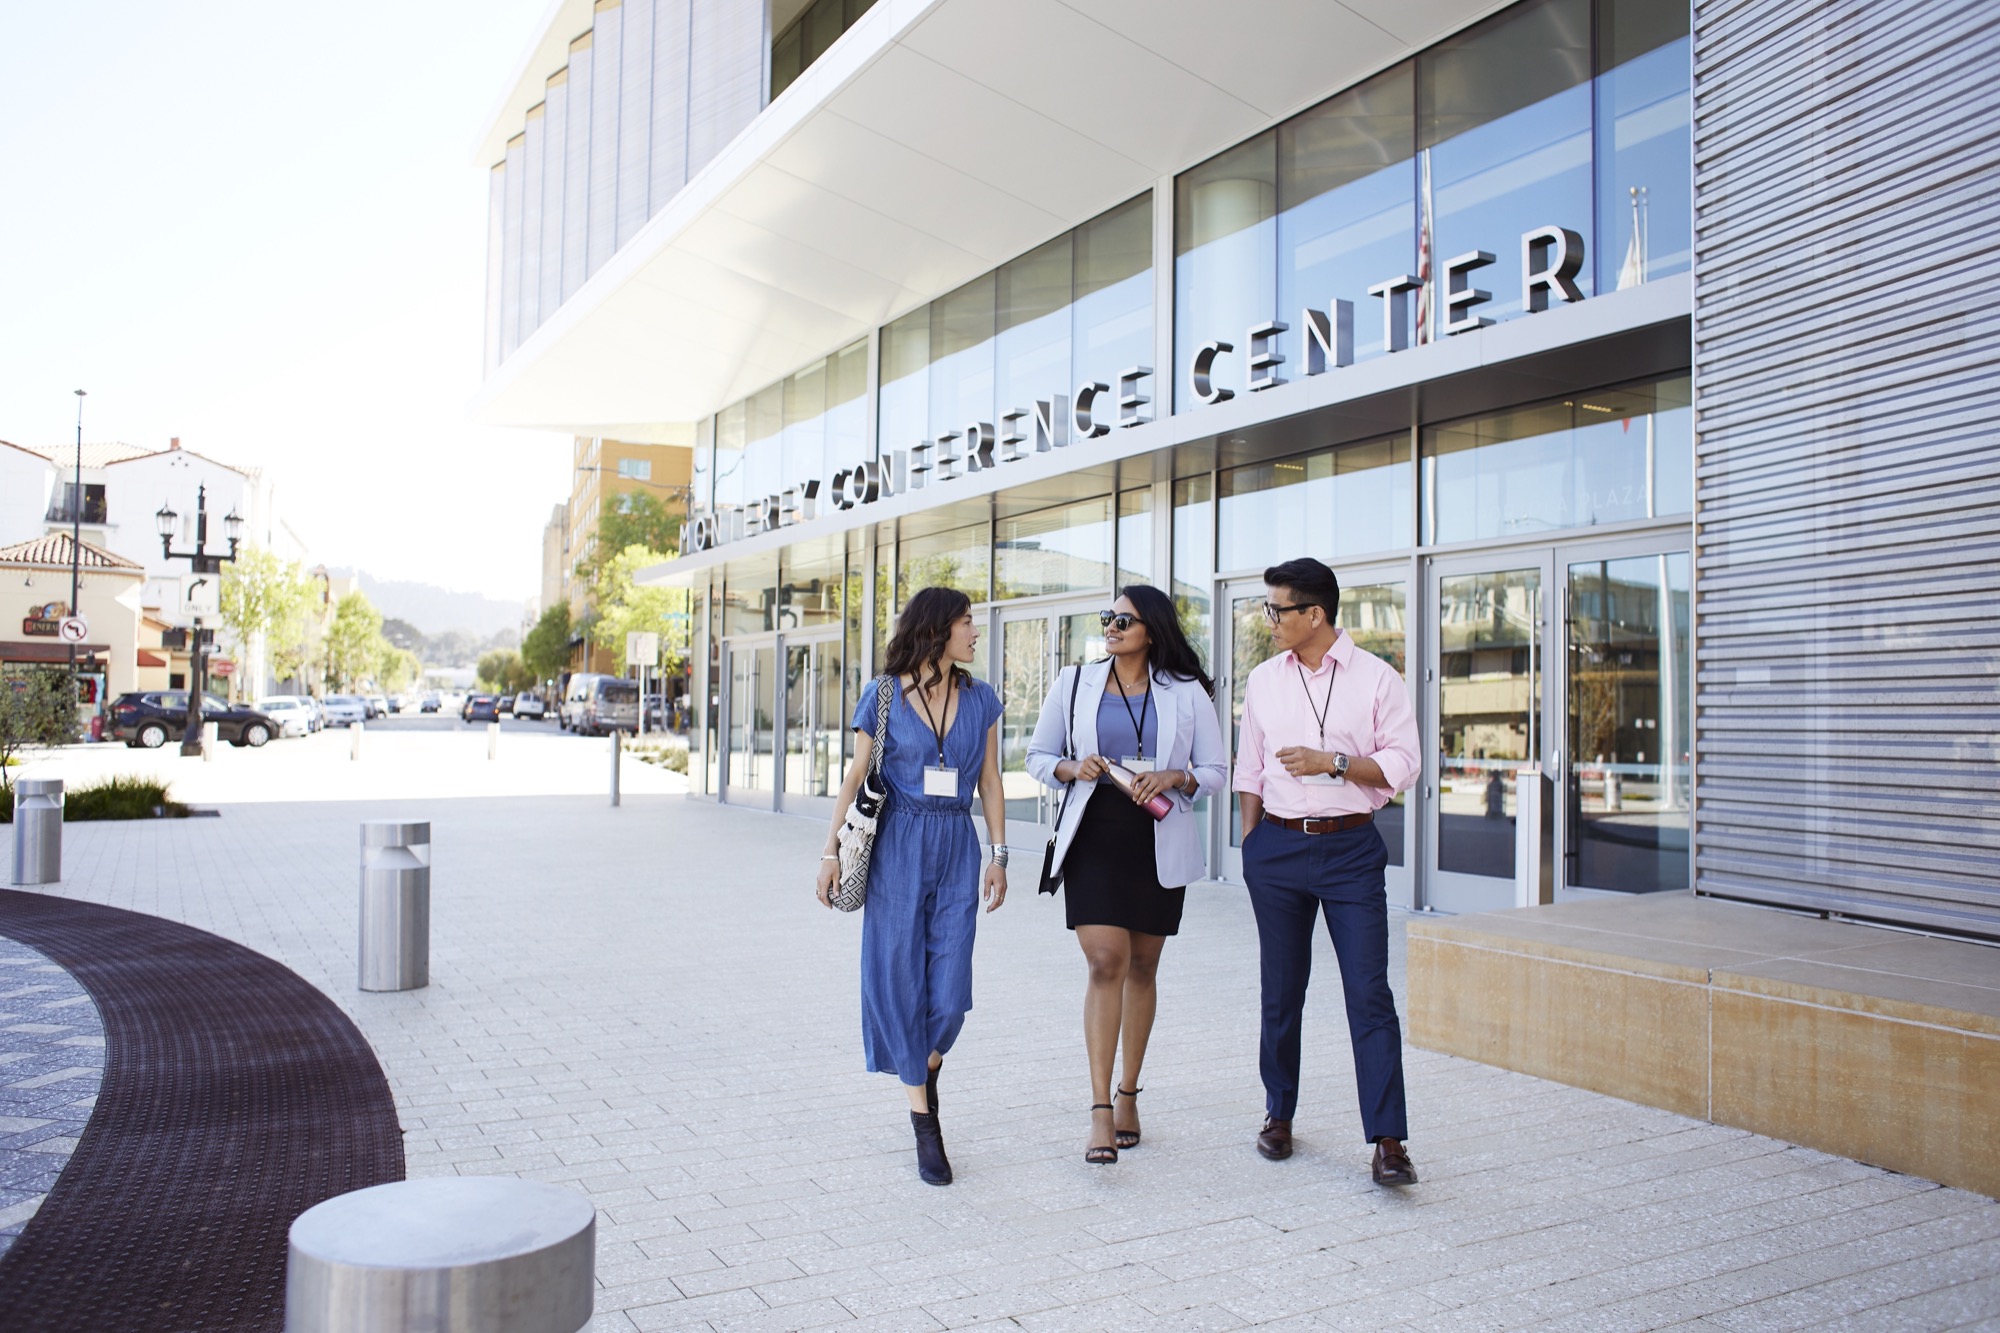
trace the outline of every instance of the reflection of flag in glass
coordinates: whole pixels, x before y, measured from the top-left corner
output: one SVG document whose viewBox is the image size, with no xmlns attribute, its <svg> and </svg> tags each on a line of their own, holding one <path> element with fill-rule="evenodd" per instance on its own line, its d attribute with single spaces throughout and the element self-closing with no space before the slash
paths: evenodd
<svg viewBox="0 0 2000 1333">
<path fill-rule="evenodd" d="M 1619 274 L 1617 289 L 1621 290 L 1643 284 L 1646 280 L 1646 248 L 1643 236 L 1643 215 L 1642 202 L 1645 191 L 1644 187 L 1635 187 L 1630 190 L 1632 206 L 1631 234 L 1626 255 Z"/>
<path fill-rule="evenodd" d="M 1429 149 L 1419 152 L 1420 188 L 1419 248 L 1416 275 L 1419 282 L 1416 323 L 1416 341 L 1420 344 L 1432 341 L 1433 305 L 1432 299 L 1433 211 L 1432 182 Z"/>
</svg>

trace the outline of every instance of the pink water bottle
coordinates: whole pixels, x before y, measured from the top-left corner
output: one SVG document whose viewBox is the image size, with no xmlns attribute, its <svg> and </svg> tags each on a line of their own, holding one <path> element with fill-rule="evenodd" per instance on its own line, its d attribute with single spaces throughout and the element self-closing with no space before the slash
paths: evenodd
<svg viewBox="0 0 2000 1333">
<path fill-rule="evenodd" d="M 1124 766 L 1115 762 L 1106 761 L 1107 772 L 1114 783 L 1129 796 L 1134 792 L 1135 774 Z M 1167 794 L 1162 792 L 1140 805 L 1156 822 L 1162 820 L 1173 811 L 1173 803 Z"/>
</svg>

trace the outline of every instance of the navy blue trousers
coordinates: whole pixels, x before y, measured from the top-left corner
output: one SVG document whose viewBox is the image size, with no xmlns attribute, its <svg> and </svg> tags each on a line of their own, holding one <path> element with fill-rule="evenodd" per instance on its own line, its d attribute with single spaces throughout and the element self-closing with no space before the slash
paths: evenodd
<svg viewBox="0 0 2000 1333">
<path fill-rule="evenodd" d="M 1260 1066 L 1270 1117 L 1290 1121 L 1295 1114 L 1300 1075 L 1302 1012 L 1311 972 L 1313 933 L 1322 914 L 1337 957 L 1344 992 L 1364 1138 L 1408 1138 L 1400 1026 L 1387 976 L 1386 849 L 1373 823 L 1338 833 L 1306 834 L 1261 821 L 1242 846 L 1243 871 L 1259 932 L 1262 1000 Z"/>
</svg>

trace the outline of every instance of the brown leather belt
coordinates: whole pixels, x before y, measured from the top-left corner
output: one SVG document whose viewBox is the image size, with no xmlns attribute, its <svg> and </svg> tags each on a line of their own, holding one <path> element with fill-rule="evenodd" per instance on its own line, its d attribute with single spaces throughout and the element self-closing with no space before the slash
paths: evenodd
<svg viewBox="0 0 2000 1333">
<path fill-rule="evenodd" d="M 1373 811 L 1355 814 L 1336 816 L 1296 818 L 1282 818 L 1266 812 L 1262 819 L 1293 831 L 1311 834 L 1320 834 L 1346 831 L 1364 826 L 1373 821 Z"/>
</svg>

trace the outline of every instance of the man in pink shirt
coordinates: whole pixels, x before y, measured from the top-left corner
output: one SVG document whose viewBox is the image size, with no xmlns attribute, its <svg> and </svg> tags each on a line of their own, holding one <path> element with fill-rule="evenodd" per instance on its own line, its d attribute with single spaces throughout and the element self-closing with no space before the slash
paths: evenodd
<svg viewBox="0 0 2000 1333">
<path fill-rule="evenodd" d="M 1233 787 L 1241 796 L 1243 871 L 1259 930 L 1262 1002 L 1260 1067 L 1267 1094 L 1267 1114 L 1256 1148 L 1271 1161 L 1290 1157 L 1299 1080 L 1302 1011 L 1310 975 L 1314 922 L 1323 913 L 1338 959 L 1346 1004 L 1364 1135 L 1375 1147 L 1372 1175 L 1379 1185 L 1414 1185 L 1417 1175 L 1404 1147 L 1407 1125 L 1399 1022 L 1387 977 L 1386 848 L 1373 823 L 1375 812 L 1412 784 L 1420 767 L 1417 729 L 1406 686 L 1391 666 L 1360 648 L 1334 624 L 1339 604 L 1339 581 L 1326 564 L 1306 557 L 1268 568 L 1266 611 L 1277 655 L 1254 668 L 1247 681 Z"/>
</svg>

